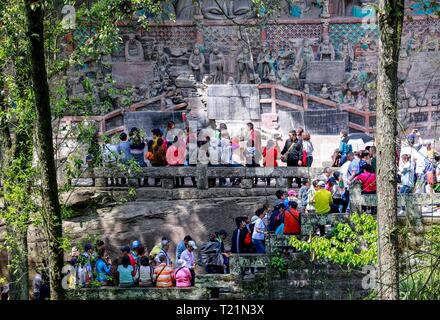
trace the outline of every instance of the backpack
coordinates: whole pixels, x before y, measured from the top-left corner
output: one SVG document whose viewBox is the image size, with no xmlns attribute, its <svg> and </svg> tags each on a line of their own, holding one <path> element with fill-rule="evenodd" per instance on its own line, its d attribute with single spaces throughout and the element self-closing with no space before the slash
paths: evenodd
<svg viewBox="0 0 440 320">
<path fill-rule="evenodd" d="M 284 222 L 284 213 L 285 209 L 281 210 L 280 210 L 278 214 L 275 217 L 275 226 L 277 227 Z"/>
<path fill-rule="evenodd" d="M 251 233 L 249 230 L 245 237 L 244 242 L 244 244 L 248 246 L 249 245 L 252 243 Z"/>
<path fill-rule="evenodd" d="M 301 162 L 302 160 L 302 166 L 307 167 L 307 153 L 304 149 L 303 151 L 302 156 Z"/>
<path fill-rule="evenodd" d="M 289 210 L 288 209 L 287 213 L 290 214 L 297 223 L 297 228 L 293 228 L 295 232 L 293 233 L 285 233 L 284 228 L 283 229 L 283 234 L 301 234 L 301 214 L 298 210 L 299 217 L 298 218 Z"/>
<path fill-rule="evenodd" d="M 352 153 L 353 152 L 353 148 L 351 144 L 347 144 L 347 153 Z"/>
<path fill-rule="evenodd" d="M 268 231 L 274 231 L 276 230 L 276 226 L 275 219 L 279 211 L 278 209 L 274 209 L 271 214 L 270 219 L 269 217 L 269 221 L 268 228 L 267 226 Z"/>
</svg>

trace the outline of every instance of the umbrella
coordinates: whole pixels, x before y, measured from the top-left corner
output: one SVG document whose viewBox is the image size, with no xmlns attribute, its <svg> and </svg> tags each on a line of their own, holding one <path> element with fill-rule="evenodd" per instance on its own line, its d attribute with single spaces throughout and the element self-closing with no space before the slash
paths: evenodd
<svg viewBox="0 0 440 320">
<path fill-rule="evenodd" d="M 352 145 L 353 149 L 353 151 L 366 150 L 364 149 L 368 146 L 373 146 L 374 144 L 374 138 L 364 133 L 352 133 L 347 136 L 343 141 L 349 145 Z"/>
</svg>

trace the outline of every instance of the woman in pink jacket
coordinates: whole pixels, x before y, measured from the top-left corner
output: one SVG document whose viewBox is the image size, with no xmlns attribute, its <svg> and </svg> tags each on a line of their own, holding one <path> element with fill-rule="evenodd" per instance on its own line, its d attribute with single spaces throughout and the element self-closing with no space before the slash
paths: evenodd
<svg viewBox="0 0 440 320">
<path fill-rule="evenodd" d="M 176 287 L 189 287 L 191 286 L 191 282 L 192 276 L 190 271 L 189 268 L 185 267 L 185 263 L 183 259 L 179 259 L 176 264 L 176 269 L 174 273 L 174 278 L 176 282 Z"/>
</svg>

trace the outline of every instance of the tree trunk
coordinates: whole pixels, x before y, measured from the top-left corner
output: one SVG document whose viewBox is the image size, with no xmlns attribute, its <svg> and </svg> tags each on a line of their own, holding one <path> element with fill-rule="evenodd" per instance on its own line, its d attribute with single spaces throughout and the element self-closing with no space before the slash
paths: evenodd
<svg viewBox="0 0 440 320">
<path fill-rule="evenodd" d="M 41 1 L 29 0 L 26 3 L 26 7 L 28 34 L 30 40 L 32 85 L 35 96 L 36 122 L 36 146 L 41 174 L 41 180 L 43 211 L 44 228 L 49 248 L 48 266 L 49 268 L 50 290 L 51 299 L 55 300 L 64 299 L 65 295 L 62 285 L 63 251 L 61 247 L 62 233 L 62 223 L 61 210 L 58 195 L 58 190 L 54 157 L 52 126 L 50 99 L 44 52 L 43 23 L 43 12 L 41 6 Z"/>
<path fill-rule="evenodd" d="M 399 299 L 399 274 L 397 228 L 397 185 L 396 176 L 397 172 L 396 157 L 397 113 L 397 103 L 398 81 L 397 72 L 404 10 L 404 0 L 379 0 L 379 7 L 378 20 L 380 33 L 379 46 L 379 57 L 377 87 L 377 125 L 376 129 L 377 159 L 377 212 L 379 233 L 378 244 L 379 254 L 378 258 L 379 276 L 378 287 L 379 299 L 395 300 Z"/>
</svg>

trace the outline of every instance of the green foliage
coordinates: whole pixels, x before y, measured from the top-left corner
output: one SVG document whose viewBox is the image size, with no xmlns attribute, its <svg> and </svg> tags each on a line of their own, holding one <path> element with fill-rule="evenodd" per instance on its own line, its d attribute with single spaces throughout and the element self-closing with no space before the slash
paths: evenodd
<svg viewBox="0 0 440 320">
<path fill-rule="evenodd" d="M 277 255 L 271 258 L 271 268 L 278 272 L 281 275 L 283 275 L 287 273 L 287 263 L 285 259 L 285 258 L 280 255 Z"/>
<path fill-rule="evenodd" d="M 408 250 L 404 254 L 403 259 L 408 262 L 404 266 L 401 277 L 400 286 L 400 293 L 401 299 L 410 300 L 436 300 L 440 299 L 440 226 L 434 226 L 429 231 L 424 232 L 421 242 L 416 250 L 412 252 Z"/>
<path fill-rule="evenodd" d="M 294 237 L 290 237 L 290 245 L 299 250 L 305 252 L 311 252 L 319 260 L 323 260 L 351 267 L 360 267 L 366 265 L 377 264 L 377 223 L 374 217 L 365 213 L 360 215 L 355 213 L 351 215 L 348 223 L 338 223 L 327 237 L 313 237 L 307 241 L 302 241 Z"/>
</svg>

